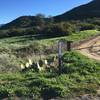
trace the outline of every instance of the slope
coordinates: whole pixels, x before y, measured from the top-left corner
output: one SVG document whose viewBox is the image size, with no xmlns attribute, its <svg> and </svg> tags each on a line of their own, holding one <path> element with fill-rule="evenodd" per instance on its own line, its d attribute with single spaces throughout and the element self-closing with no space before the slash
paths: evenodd
<svg viewBox="0 0 100 100">
<path fill-rule="evenodd" d="M 77 20 L 75 19 L 79 20 L 77 19 L 83 19 L 96 17 L 100 17 L 100 5 L 99 7 L 100 3 L 100 0 L 93 0 L 93 1 L 87 4 L 83 5 L 82 5 L 71 10 L 67 12 L 65 12 L 65 13 L 58 16 L 56 16 L 54 17 L 56 21 L 65 21 L 70 19 L 71 20 Z"/>
</svg>

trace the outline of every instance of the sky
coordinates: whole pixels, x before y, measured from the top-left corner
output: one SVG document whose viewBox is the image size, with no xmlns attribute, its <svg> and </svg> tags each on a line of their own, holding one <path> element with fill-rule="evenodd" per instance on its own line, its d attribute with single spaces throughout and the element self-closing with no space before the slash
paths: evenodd
<svg viewBox="0 0 100 100">
<path fill-rule="evenodd" d="M 44 16 L 50 16 L 48 15 L 54 16 L 58 15 L 70 10 L 71 9 L 80 5 L 85 4 L 93 0 L 0 0 L 0 24 L 4 24 L 9 22 L 15 19 L 20 16 L 29 15 L 33 16 L 34 15 L 38 14 L 39 13 L 46 15 Z"/>
</svg>

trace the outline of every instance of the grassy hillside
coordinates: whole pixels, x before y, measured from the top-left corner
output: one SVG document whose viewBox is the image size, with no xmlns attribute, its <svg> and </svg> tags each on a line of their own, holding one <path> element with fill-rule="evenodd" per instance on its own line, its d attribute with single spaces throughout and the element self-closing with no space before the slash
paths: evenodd
<svg viewBox="0 0 100 100">
<path fill-rule="evenodd" d="M 31 98 L 37 99 L 44 98 L 44 100 L 50 99 L 51 98 L 62 97 L 66 98 L 66 99 L 71 97 L 78 96 L 85 94 L 92 94 L 96 95 L 97 93 L 97 91 L 100 85 L 100 63 L 92 60 L 88 59 L 85 57 L 76 52 L 68 52 L 63 55 L 63 61 L 62 74 L 60 75 L 57 74 L 57 68 L 56 70 L 52 69 L 51 71 L 47 70 L 42 72 L 36 72 L 36 71 L 31 69 L 27 71 L 23 72 L 13 73 L 6 73 L 0 74 L 0 99 L 7 98 L 11 99 L 20 98 L 28 99 Z M 67 61 L 70 59 L 72 61 L 73 59 L 73 62 L 69 63 L 69 65 Z"/>
<path fill-rule="evenodd" d="M 0 99 L 6 98 L 13 99 L 19 98 L 24 99 L 33 99 L 31 98 L 37 99 L 44 98 L 44 100 L 48 100 L 47 99 L 59 97 L 60 98 L 67 98 L 79 96 L 87 93 L 97 95 L 97 91 L 99 87 L 100 83 L 100 63 L 89 59 L 76 52 L 68 52 L 66 54 L 64 50 L 63 54 L 64 52 L 63 59 L 63 65 L 61 75 L 58 74 L 58 65 L 57 63 L 58 59 L 56 58 L 53 65 L 49 68 L 45 68 L 45 65 L 42 66 L 46 69 L 40 73 L 35 67 L 37 60 L 38 62 L 41 57 L 42 61 L 45 59 L 49 60 L 56 56 L 57 52 L 58 42 L 60 40 L 68 41 L 66 40 L 72 40 L 75 42 L 85 39 L 86 39 L 97 34 L 99 34 L 99 31 L 93 30 L 88 30 L 86 31 L 82 31 L 78 33 L 74 33 L 67 36 L 55 38 L 43 39 L 37 39 L 34 35 L 20 36 L 6 38 L 0 39 Z M 30 68 L 25 69 L 27 70 L 22 71 L 20 66 L 21 64 L 25 64 L 28 60 L 29 58 L 34 61 L 33 62 L 33 66 Z"/>
<path fill-rule="evenodd" d="M 100 34 L 100 1 L 98 0 L 93 0 L 93 1 L 85 5 L 80 6 L 75 8 L 68 12 L 61 15 L 55 17 L 45 18 L 45 16 L 41 14 L 35 15 L 37 16 L 23 16 L 16 19 L 11 22 L 4 25 L 0 26 L 0 100 L 6 99 L 9 100 L 41 100 L 39 99 L 48 100 L 53 98 L 57 98 L 60 100 L 62 97 L 66 100 L 71 100 L 68 98 L 72 98 L 81 97 L 82 95 L 89 94 L 89 97 L 96 96 L 100 96 L 100 92 L 98 95 L 98 91 L 100 88 L 100 62 L 88 58 L 82 55 L 75 50 L 70 51 L 72 52 L 67 52 L 67 47 L 66 42 L 69 41 L 73 41 L 73 43 L 77 43 L 78 42 L 89 38 L 96 35 Z M 59 72 L 58 57 L 58 43 L 59 41 L 63 41 L 62 46 L 62 66 L 60 71 Z"/>
<path fill-rule="evenodd" d="M 59 51 L 57 51 L 58 45 L 58 41 L 61 40 L 67 41 L 68 40 L 79 41 L 90 37 L 94 35 L 99 34 L 99 31 L 93 30 L 89 30 L 87 31 L 83 31 L 78 33 L 74 33 L 71 35 L 63 37 L 56 38 L 44 39 L 36 39 L 34 35 L 23 36 L 15 37 L 0 39 L 0 68 L 1 70 L 0 71 L 16 71 L 21 70 L 20 67 L 20 66 L 22 63 L 26 63 L 26 60 L 27 62 L 29 58 L 33 60 L 33 61 L 37 59 L 38 61 L 38 58 L 42 57 L 44 58 L 51 54 L 55 54 Z"/>
</svg>

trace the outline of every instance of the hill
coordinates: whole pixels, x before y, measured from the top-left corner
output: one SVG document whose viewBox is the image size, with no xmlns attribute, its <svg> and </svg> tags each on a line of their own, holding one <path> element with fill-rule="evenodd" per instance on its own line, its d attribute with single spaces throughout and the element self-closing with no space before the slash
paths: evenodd
<svg viewBox="0 0 100 100">
<path fill-rule="evenodd" d="M 67 12 L 65 12 L 65 13 L 58 16 L 56 16 L 54 17 L 56 21 L 65 21 L 70 19 L 71 20 L 76 20 L 90 18 L 98 17 L 96 18 L 100 17 L 100 0 L 94 0 L 89 3 L 84 5 L 82 5 L 71 10 Z"/>
<path fill-rule="evenodd" d="M 31 36 L 22 36 L 0 39 L 0 90 L 0 100 L 7 99 L 16 100 L 17 97 L 20 100 L 26 98 L 29 100 L 33 99 L 40 100 L 40 99 L 47 100 L 56 98 L 60 98 L 57 100 L 61 100 L 63 98 L 66 100 L 71 100 L 66 98 L 74 98 L 73 100 L 77 100 L 77 97 L 83 96 L 87 94 L 93 98 L 93 96 L 99 95 L 97 91 L 99 91 L 100 83 L 100 62 L 94 61 L 96 60 L 89 59 L 86 57 L 75 51 L 76 52 L 63 52 L 62 61 L 63 62 L 62 71 L 61 75 L 58 75 L 58 69 L 57 64 L 58 60 L 59 59 L 55 58 L 54 65 L 50 65 L 51 67 L 46 68 L 46 64 L 45 66 L 44 62 L 42 68 L 45 68 L 44 71 L 38 71 L 35 66 L 37 61 L 42 61 L 43 63 L 46 58 L 49 62 L 52 57 L 56 57 L 57 55 L 58 50 L 56 48 L 58 41 L 62 40 L 66 41 L 68 40 L 79 41 L 90 37 L 96 34 L 98 34 L 98 32 L 94 30 L 90 31 L 88 30 L 65 37 L 38 40 Z M 22 71 L 20 65 L 23 64 L 25 65 L 28 61 L 28 59 L 32 59 L 33 65 L 26 69 Z"/>
<path fill-rule="evenodd" d="M 84 5 L 82 5 L 71 10 L 67 12 L 66 12 L 63 14 L 56 16 L 53 17 L 54 21 L 60 22 L 63 21 L 74 20 L 78 20 L 90 18 L 99 18 L 100 16 L 100 5 L 99 7 L 100 3 L 100 0 L 94 0 L 89 3 Z M 16 28 L 23 28 L 32 27 L 37 25 L 39 20 L 38 18 L 41 18 L 48 21 L 47 18 L 46 18 L 42 15 L 40 14 L 36 16 L 22 16 L 14 20 L 13 21 L 2 26 L 1 29 Z"/>
<path fill-rule="evenodd" d="M 93 36 L 99 35 L 100 31 L 100 18 L 88 19 L 84 21 L 79 20 L 79 21 L 73 20 L 75 21 L 67 21 L 67 20 L 66 16 L 64 20 L 61 17 L 61 20 L 57 17 L 56 21 L 58 20 L 57 24 L 52 18 L 47 19 L 43 15 L 40 15 L 36 16 L 23 16 L 18 18 L 7 24 L 3 25 L 0 29 L 0 100 L 17 100 L 15 99 L 21 100 L 25 98 L 25 99 L 30 100 L 34 99 L 37 100 L 47 100 L 54 99 L 63 100 L 61 99 L 70 100 L 75 100 L 79 99 L 79 100 L 91 98 L 100 100 L 100 61 L 98 61 L 86 57 L 86 55 L 82 55 L 84 51 L 89 51 L 88 54 L 94 54 L 94 57 L 97 52 L 99 57 L 98 49 L 95 44 L 98 44 L 99 39 L 97 39 L 91 43 L 90 38 L 95 37 Z M 67 44 L 66 46 L 67 41 L 73 41 L 73 43 L 72 47 L 78 47 L 79 45 L 79 49 L 83 47 L 84 47 L 84 45 L 83 40 L 87 43 L 85 45 L 92 46 L 87 48 L 90 50 L 84 49 L 82 52 L 74 48 L 69 52 L 67 52 Z M 62 47 L 62 64 L 61 69 L 58 62 L 58 42 L 61 41 Z M 91 2 L 94 3 L 92 2 L 98 3 L 98 0 L 96 0 Z M 90 44 L 89 44 L 85 41 L 89 41 Z M 59 22 L 61 21 L 65 21 L 63 22 Z"/>
<path fill-rule="evenodd" d="M 93 0 L 93 1 L 89 3 L 75 8 L 61 15 L 60 15 L 53 17 L 47 18 L 42 14 L 38 14 L 35 16 L 22 16 L 16 19 L 11 22 L 1 26 L 0 29 L 0 38 L 16 36 L 20 36 L 32 34 L 36 35 L 38 34 L 42 37 L 52 37 L 65 36 L 70 34 L 74 32 L 86 30 L 92 30 L 97 29 L 95 30 L 100 30 L 100 9 L 99 4 L 100 6 L 100 1 L 98 0 Z M 42 35 L 44 36 L 41 36 Z"/>
<path fill-rule="evenodd" d="M 35 17 L 33 16 L 22 16 L 18 18 L 17 18 L 14 20 L 2 26 L 1 29 L 6 29 L 14 27 L 12 28 L 14 28 L 18 27 L 16 28 L 21 27 L 19 28 L 24 27 L 28 27 L 32 26 L 35 22 L 33 21 L 35 21 Z"/>
<path fill-rule="evenodd" d="M 32 27 L 40 25 L 40 23 L 44 23 L 42 22 L 47 20 L 47 18 L 44 18 L 46 17 L 42 14 L 38 14 L 35 16 L 23 16 L 19 17 L 12 21 L 4 25 L 2 25 L 2 27 L 0 29 L 4 29 L 15 28 L 25 28 Z"/>
</svg>

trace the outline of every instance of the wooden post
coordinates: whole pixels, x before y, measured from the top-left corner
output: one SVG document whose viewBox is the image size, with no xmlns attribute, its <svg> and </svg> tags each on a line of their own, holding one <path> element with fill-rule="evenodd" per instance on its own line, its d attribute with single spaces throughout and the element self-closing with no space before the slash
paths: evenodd
<svg viewBox="0 0 100 100">
<path fill-rule="evenodd" d="M 71 51 L 72 48 L 71 47 L 72 41 L 67 41 L 67 51 Z"/>
<path fill-rule="evenodd" d="M 59 73 L 61 73 L 62 63 L 62 49 L 61 51 L 62 47 L 62 44 L 60 40 L 58 43 L 58 59 L 59 69 Z"/>
</svg>

